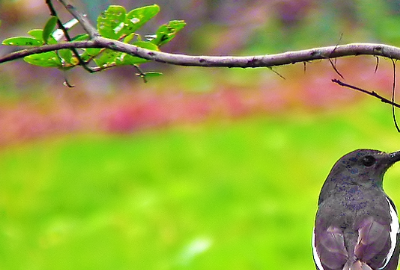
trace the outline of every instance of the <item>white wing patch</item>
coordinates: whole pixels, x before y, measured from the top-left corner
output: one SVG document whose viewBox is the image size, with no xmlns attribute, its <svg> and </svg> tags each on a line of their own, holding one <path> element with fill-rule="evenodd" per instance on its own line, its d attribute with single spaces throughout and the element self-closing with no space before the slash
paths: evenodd
<svg viewBox="0 0 400 270">
<path fill-rule="evenodd" d="M 312 244 L 313 254 L 314 260 L 318 268 L 318 270 L 324 270 L 324 269 L 321 262 L 316 249 L 315 238 L 315 228 L 313 229 L 312 240 Z"/>
<path fill-rule="evenodd" d="M 390 249 L 386 258 L 385 257 L 385 262 L 383 266 L 380 268 L 378 269 L 384 269 L 390 260 L 393 254 L 394 250 L 396 246 L 397 235 L 399 232 L 399 220 L 396 212 L 389 200 L 387 197 L 386 199 L 389 205 L 390 209 L 391 222 L 390 227 L 390 237 L 391 241 L 390 246 L 391 244 Z"/>
</svg>

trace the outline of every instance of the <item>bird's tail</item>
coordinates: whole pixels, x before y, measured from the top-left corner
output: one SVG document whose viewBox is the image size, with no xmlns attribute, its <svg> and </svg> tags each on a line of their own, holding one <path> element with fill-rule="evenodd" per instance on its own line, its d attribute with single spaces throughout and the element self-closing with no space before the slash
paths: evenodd
<svg viewBox="0 0 400 270">
<path fill-rule="evenodd" d="M 349 266 L 347 263 L 343 269 L 344 270 L 373 270 L 370 266 L 365 263 L 358 260 L 354 262 Z"/>
</svg>

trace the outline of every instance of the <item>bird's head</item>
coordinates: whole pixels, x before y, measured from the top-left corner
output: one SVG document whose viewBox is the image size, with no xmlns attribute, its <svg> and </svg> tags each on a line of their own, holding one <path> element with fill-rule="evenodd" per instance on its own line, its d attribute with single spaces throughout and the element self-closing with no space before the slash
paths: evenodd
<svg viewBox="0 0 400 270">
<path fill-rule="evenodd" d="M 328 177 L 345 176 L 349 176 L 358 182 L 356 183 L 361 185 L 365 182 L 367 183 L 371 181 L 382 181 L 384 174 L 391 165 L 400 160 L 400 151 L 391 153 L 387 153 L 376 150 L 364 149 L 360 149 L 349 153 L 344 156 L 337 161 L 333 167 Z"/>
<path fill-rule="evenodd" d="M 353 185 L 363 186 L 368 188 L 374 186 L 382 189 L 383 177 L 388 168 L 395 163 L 400 160 L 400 151 L 389 153 L 382 152 L 382 151 L 366 149 L 360 149 L 349 153 L 340 158 L 335 164 L 331 170 L 327 178 L 321 191 L 320 201 L 324 199 L 324 197 L 338 189 L 346 188 L 346 186 Z"/>
</svg>

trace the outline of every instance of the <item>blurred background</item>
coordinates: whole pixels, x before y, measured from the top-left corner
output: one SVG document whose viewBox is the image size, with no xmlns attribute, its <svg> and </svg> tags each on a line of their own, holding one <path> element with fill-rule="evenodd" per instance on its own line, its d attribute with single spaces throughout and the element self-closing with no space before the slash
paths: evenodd
<svg viewBox="0 0 400 270">
<path fill-rule="evenodd" d="M 164 75 L 144 83 L 129 66 L 90 75 L 80 68 L 67 72 L 31 66 L 20 60 L 0 65 L 0 269 L 271 269 L 313 269 L 311 235 L 319 191 L 331 167 L 344 154 L 358 148 L 370 148 L 388 151 L 400 150 L 400 138 L 394 126 L 390 107 L 379 101 L 333 84 L 330 79 L 339 78 L 327 60 L 274 68 L 284 79 L 268 69 L 232 69 L 183 67 L 149 63 L 142 66 L 143 71 L 161 71 Z M 354 42 L 376 42 L 400 46 L 400 1 L 390 0 L 302 1 L 268 0 L 257 1 L 159 0 L 161 13 L 140 32 L 153 34 L 159 25 L 174 19 L 184 19 L 188 25 L 163 50 L 168 52 L 201 55 L 258 55 Z M 337 59 L 335 63 L 346 82 L 390 97 L 393 78 L 392 61 L 381 58 L 375 73 L 376 59 L 370 55 Z M 0 0 L 0 39 L 24 35 L 31 29 L 44 27 L 49 14 L 44 0 Z M 104 1 L 75 1 L 93 20 L 109 4 L 124 5 L 128 10 L 155 2 L 122 0 Z M 395 165 L 385 176 L 385 190 L 400 206 L 400 165 Z M 72 18 L 58 4 L 54 3 L 62 18 L 66 21 Z M 16 48 L 0 46 L 0 55 L 5 55 Z M 63 86 L 65 76 L 75 88 Z"/>
</svg>

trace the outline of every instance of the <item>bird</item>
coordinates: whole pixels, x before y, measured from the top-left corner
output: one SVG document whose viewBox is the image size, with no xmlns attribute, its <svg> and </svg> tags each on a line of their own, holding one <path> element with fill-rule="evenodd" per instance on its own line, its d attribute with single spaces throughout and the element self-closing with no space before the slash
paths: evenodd
<svg viewBox="0 0 400 270">
<path fill-rule="evenodd" d="M 398 263 L 400 247 L 399 221 L 396 208 L 393 202 L 386 194 L 383 189 L 383 176 L 390 166 L 400 160 L 400 151 L 389 153 L 368 149 L 358 149 L 343 156 L 333 166 L 321 189 L 318 201 L 318 209 L 316 215 L 312 238 L 312 248 L 315 265 L 317 270 L 395 270 Z"/>
</svg>

